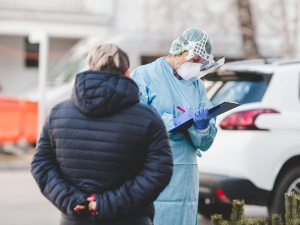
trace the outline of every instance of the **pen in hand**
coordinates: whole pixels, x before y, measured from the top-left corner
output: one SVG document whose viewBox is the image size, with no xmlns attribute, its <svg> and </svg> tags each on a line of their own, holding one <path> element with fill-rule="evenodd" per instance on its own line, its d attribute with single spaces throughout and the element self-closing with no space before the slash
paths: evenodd
<svg viewBox="0 0 300 225">
<path fill-rule="evenodd" d="M 177 110 L 178 109 L 183 112 L 185 112 L 185 110 L 179 106 L 177 106 Z"/>
</svg>

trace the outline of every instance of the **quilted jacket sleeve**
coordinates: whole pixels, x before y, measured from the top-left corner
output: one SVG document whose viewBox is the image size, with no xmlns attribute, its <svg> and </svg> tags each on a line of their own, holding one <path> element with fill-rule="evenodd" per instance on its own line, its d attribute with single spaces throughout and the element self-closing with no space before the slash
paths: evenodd
<svg viewBox="0 0 300 225">
<path fill-rule="evenodd" d="M 98 220 L 102 219 L 115 218 L 119 216 L 124 215 L 134 209 L 145 204 L 152 203 L 169 183 L 173 170 L 173 162 L 170 144 L 169 143 L 169 139 L 163 122 L 157 114 L 155 114 L 149 128 L 149 135 L 148 148 L 143 169 L 140 172 L 135 178 L 126 182 L 118 189 L 113 191 L 109 191 L 101 194 L 95 194 L 97 206 L 96 207 L 96 215 L 94 219 Z"/>
<path fill-rule="evenodd" d="M 73 216 L 79 216 L 73 209 L 77 204 L 83 204 L 86 200 L 88 196 L 78 190 L 67 182 L 62 175 L 59 170 L 54 153 L 54 151 L 50 143 L 50 140 L 48 134 L 49 120 L 47 120 L 44 126 L 39 139 L 34 157 L 33 158 L 31 170 L 32 174 L 38 185 L 43 195 L 52 203 L 62 212 L 68 215 Z"/>
</svg>

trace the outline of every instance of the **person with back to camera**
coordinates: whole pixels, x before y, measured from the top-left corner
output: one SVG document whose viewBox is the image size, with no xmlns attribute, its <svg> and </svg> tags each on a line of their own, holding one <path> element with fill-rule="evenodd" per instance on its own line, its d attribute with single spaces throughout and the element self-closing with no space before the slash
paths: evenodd
<svg viewBox="0 0 300 225">
<path fill-rule="evenodd" d="M 197 149 L 204 151 L 208 150 L 212 144 L 217 133 L 214 116 L 218 111 L 211 115 L 207 111 L 213 106 L 206 94 L 206 90 L 202 81 L 200 78 L 217 68 L 224 63 L 224 58 L 214 59 L 212 52 L 212 42 L 210 37 L 203 30 L 196 28 L 189 28 L 180 34 L 178 38 L 174 40 L 167 56 L 158 59 L 152 63 L 138 67 L 131 75 L 133 80 L 138 84 L 141 94 L 141 102 L 148 104 L 156 110 L 163 120 L 168 130 L 180 125 L 189 119 L 193 119 L 194 124 L 183 132 L 177 133 L 170 133 L 170 140 L 173 153 L 174 163 L 174 171 L 170 183 L 154 203 L 155 210 L 154 225 L 193 225 L 197 224 L 199 184 L 199 176 L 196 155 L 201 156 L 201 152 Z"/>
<path fill-rule="evenodd" d="M 87 62 L 90 70 L 77 74 L 71 99 L 64 101 L 53 108 L 43 127 L 32 163 L 32 173 L 43 195 L 59 209 L 62 213 L 60 225 L 148 225 L 152 224 L 154 213 L 153 202 L 170 181 L 173 170 L 173 163 L 171 150 L 167 133 L 163 122 L 158 114 L 150 107 L 139 102 L 139 90 L 134 81 L 129 78 L 129 60 L 127 54 L 113 44 L 103 44 L 91 50 L 87 58 Z"/>
</svg>

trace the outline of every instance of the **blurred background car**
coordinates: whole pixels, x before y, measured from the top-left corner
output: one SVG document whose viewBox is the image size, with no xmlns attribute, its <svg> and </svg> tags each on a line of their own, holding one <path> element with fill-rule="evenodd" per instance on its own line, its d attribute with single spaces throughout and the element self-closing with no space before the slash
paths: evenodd
<svg viewBox="0 0 300 225">
<path fill-rule="evenodd" d="M 300 195 L 300 81 L 300 60 L 264 59 L 266 60 L 252 60 L 228 63 L 221 68 L 218 72 L 207 75 L 205 79 L 213 83 L 208 92 L 209 97 L 214 105 L 218 104 L 223 101 L 239 102 L 241 106 L 221 115 L 217 119 L 218 134 L 213 145 L 208 152 L 203 154 L 203 157 L 198 159 L 200 178 L 200 189 L 199 212 L 208 217 L 215 213 L 219 213 L 228 218 L 231 212 L 231 204 L 233 199 L 244 199 L 247 204 L 267 206 L 270 215 L 274 213 L 284 214 L 284 194 L 294 191 Z"/>
</svg>

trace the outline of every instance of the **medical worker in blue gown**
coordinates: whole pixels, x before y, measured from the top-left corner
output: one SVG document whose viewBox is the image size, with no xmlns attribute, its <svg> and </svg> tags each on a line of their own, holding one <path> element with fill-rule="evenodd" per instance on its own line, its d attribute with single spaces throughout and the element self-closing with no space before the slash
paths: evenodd
<svg viewBox="0 0 300 225">
<path fill-rule="evenodd" d="M 137 83 L 141 94 L 140 101 L 151 106 L 157 111 L 165 123 L 167 130 L 171 129 L 192 117 L 195 123 L 186 132 L 174 134 L 170 133 L 170 141 L 173 153 L 174 165 L 174 171 L 170 183 L 154 203 L 155 208 L 154 225 L 193 225 L 197 224 L 199 181 L 198 167 L 196 157 L 201 155 L 200 151 L 207 151 L 212 144 L 217 133 L 217 129 L 215 125 L 215 119 L 208 115 L 208 109 L 212 107 L 212 103 L 208 99 L 204 85 L 200 78 L 223 64 L 224 62 L 215 61 L 212 55 L 212 42 L 209 36 L 203 31 L 197 28 L 190 28 L 183 32 L 172 44 L 168 56 L 159 58 L 152 63 L 138 67 L 131 75 L 133 80 Z M 177 106 L 183 108 L 186 112 L 178 111 Z"/>
</svg>

